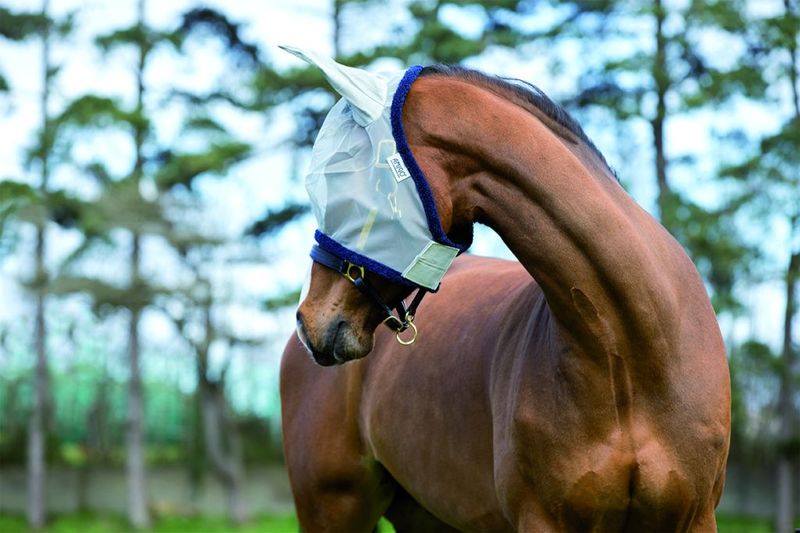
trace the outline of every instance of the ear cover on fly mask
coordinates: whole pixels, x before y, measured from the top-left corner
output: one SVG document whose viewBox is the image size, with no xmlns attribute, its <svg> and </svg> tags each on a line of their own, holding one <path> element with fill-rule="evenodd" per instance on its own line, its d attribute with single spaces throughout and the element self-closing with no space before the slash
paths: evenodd
<svg viewBox="0 0 800 533">
<path fill-rule="evenodd" d="M 406 141 L 402 123 L 402 108 L 407 94 L 423 67 L 415 66 L 404 72 L 382 74 L 345 66 L 313 52 L 282 46 L 287 51 L 320 69 L 333 88 L 343 96 L 329 112 L 314 143 L 306 186 L 319 227 L 314 236 L 320 247 L 337 256 L 396 282 L 436 290 L 456 255 L 470 246 L 451 242 L 442 228 L 430 188 Z"/>
</svg>

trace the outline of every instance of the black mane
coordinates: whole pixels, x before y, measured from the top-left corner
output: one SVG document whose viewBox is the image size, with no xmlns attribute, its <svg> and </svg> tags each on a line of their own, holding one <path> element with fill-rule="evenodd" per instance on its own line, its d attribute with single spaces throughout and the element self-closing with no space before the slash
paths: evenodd
<svg viewBox="0 0 800 533">
<path fill-rule="evenodd" d="M 540 89 L 534 85 L 524 80 L 494 76 L 458 65 L 442 64 L 437 64 L 424 67 L 420 75 L 438 75 L 456 78 L 471 83 L 496 88 L 512 94 L 521 100 L 531 104 L 552 120 L 576 136 L 590 148 L 616 178 L 616 173 L 608 164 L 604 156 L 587 135 L 579 124 L 563 107 L 552 100 Z"/>
</svg>

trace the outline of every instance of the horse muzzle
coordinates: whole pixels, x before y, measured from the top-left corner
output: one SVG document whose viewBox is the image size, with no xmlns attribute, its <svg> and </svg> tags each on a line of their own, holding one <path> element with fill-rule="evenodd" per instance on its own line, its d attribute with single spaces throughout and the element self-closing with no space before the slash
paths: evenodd
<svg viewBox="0 0 800 533">
<path fill-rule="evenodd" d="M 364 342 L 344 319 L 340 318 L 335 319 L 321 329 L 324 331 L 320 334 L 309 330 L 302 316 L 298 312 L 297 323 L 297 331 L 298 337 L 315 362 L 321 366 L 331 366 L 343 364 L 349 361 L 362 358 L 368 354 L 371 349 L 371 343 Z"/>
</svg>

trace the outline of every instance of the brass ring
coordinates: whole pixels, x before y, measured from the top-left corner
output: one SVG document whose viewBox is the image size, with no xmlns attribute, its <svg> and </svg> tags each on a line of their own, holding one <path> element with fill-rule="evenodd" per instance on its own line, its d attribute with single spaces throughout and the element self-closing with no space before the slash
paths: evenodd
<svg viewBox="0 0 800 533">
<path fill-rule="evenodd" d="M 402 340 L 401 335 L 402 331 L 396 331 L 396 339 L 400 344 L 404 346 L 408 346 L 414 343 L 417 337 L 418 332 L 417 328 L 413 322 L 414 321 L 407 321 L 408 328 L 413 331 L 413 336 L 407 340 Z"/>
</svg>

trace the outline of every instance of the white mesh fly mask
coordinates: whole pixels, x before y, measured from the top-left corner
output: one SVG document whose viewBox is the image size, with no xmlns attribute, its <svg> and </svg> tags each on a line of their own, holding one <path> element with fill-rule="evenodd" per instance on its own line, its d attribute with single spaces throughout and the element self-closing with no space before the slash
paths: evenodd
<svg viewBox="0 0 800 533">
<path fill-rule="evenodd" d="M 402 284 L 435 291 L 456 255 L 468 247 L 452 242 L 443 231 L 430 189 L 407 144 L 402 123 L 402 108 L 408 91 L 422 69 L 419 65 L 395 74 L 377 74 L 344 66 L 317 54 L 284 47 L 288 51 L 321 69 L 330 83 L 343 97 L 329 112 L 314 144 L 306 185 L 318 225 L 315 238 L 322 252 L 312 253 L 313 259 L 332 267 L 330 256 Z"/>
</svg>

